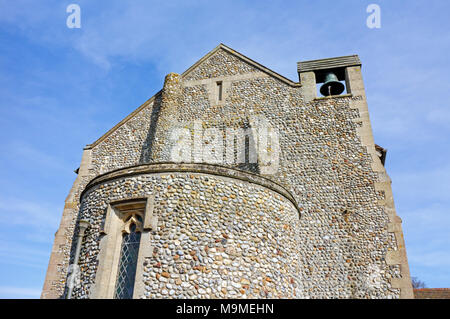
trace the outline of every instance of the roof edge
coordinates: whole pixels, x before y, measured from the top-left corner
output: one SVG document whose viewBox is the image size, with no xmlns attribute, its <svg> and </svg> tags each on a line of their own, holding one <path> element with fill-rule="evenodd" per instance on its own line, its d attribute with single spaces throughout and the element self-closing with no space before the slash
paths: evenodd
<svg viewBox="0 0 450 319">
<path fill-rule="evenodd" d="M 234 50 L 222 43 L 221 43 L 204 56 L 181 74 L 182 79 L 194 69 L 220 49 L 222 49 L 249 64 L 268 74 L 289 85 L 293 87 L 302 87 L 301 83 L 293 81 L 275 72 L 253 60 Z M 92 149 L 99 144 L 135 115 L 139 112 L 149 104 L 154 101 L 155 97 L 159 95 L 162 91 L 161 89 L 149 99 L 109 130 L 99 138 L 91 144 L 87 144 L 84 148 L 85 150 Z"/>
<path fill-rule="evenodd" d="M 182 79 L 189 74 L 193 70 L 219 50 L 222 49 L 227 52 L 233 55 L 239 59 L 253 66 L 263 72 L 270 75 L 287 84 L 293 87 L 302 87 L 301 83 L 293 81 L 274 71 L 251 59 L 237 51 L 229 47 L 222 43 L 221 43 L 205 55 L 190 67 L 181 74 Z"/>
<path fill-rule="evenodd" d="M 336 57 L 321 59 L 312 60 L 304 61 L 297 62 L 297 69 L 298 73 L 308 72 L 321 70 L 342 67 L 357 66 L 361 66 L 362 64 L 360 60 L 358 55 L 354 54 L 356 55 L 351 55 Z"/>
<path fill-rule="evenodd" d="M 144 108 L 154 101 L 156 97 L 160 94 L 162 90 L 160 90 L 149 99 L 146 101 L 140 106 L 128 115 L 118 123 L 99 138 L 94 142 L 90 144 L 88 144 L 83 148 L 86 150 L 91 149 L 98 145 L 99 144 L 114 132 L 120 127 L 142 110 Z"/>
</svg>

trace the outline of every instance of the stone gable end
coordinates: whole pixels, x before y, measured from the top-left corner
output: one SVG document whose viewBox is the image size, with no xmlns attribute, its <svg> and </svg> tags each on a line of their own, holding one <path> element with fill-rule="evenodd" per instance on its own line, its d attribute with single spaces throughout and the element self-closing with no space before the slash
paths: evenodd
<svg viewBox="0 0 450 319">
<path fill-rule="evenodd" d="M 194 80 L 198 80 L 216 78 L 226 76 L 232 76 L 260 71 L 256 67 L 242 60 L 235 55 L 228 52 L 221 48 L 220 48 L 215 51 L 212 51 L 209 56 L 205 56 L 205 60 L 201 60 L 197 63 L 193 65 L 192 69 L 188 69 L 182 78 L 187 81 Z"/>
</svg>

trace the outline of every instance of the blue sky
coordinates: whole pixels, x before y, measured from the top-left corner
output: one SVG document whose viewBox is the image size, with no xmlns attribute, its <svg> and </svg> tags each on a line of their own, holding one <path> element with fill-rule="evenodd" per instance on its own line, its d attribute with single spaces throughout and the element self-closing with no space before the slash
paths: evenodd
<svg viewBox="0 0 450 319">
<path fill-rule="evenodd" d="M 388 149 L 386 166 L 392 179 L 397 212 L 402 219 L 411 273 L 427 283 L 428 287 L 450 287 L 450 162 L 450 65 L 448 55 L 450 51 L 450 1 L 413 1 L 311 0 L 299 1 L 124 1 L 0 0 L 0 140 L 2 144 L 0 179 L 0 298 L 36 298 L 40 295 L 53 240 L 61 216 L 65 198 L 76 176 L 72 171 L 79 166 L 82 148 L 95 140 L 159 90 L 167 72 L 182 72 L 221 42 L 297 82 L 296 61 L 355 54 L 360 56 L 376 143 Z M 66 8 L 71 2 L 81 6 L 81 29 L 68 29 Z M 372 2 L 381 7 L 381 29 L 368 29 L 366 8 Z"/>
</svg>

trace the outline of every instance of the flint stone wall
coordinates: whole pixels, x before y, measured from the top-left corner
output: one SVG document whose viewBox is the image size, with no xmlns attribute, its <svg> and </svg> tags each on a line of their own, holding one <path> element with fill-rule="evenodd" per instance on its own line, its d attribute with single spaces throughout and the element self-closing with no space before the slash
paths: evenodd
<svg viewBox="0 0 450 319">
<path fill-rule="evenodd" d="M 227 298 L 231 297 L 276 298 L 294 298 L 302 296 L 300 262 L 298 249 L 300 242 L 299 233 L 299 212 L 292 202 L 281 194 L 263 186 L 237 179 L 209 174 L 175 172 L 134 175 L 107 180 L 89 188 L 83 196 L 79 217 L 90 220 L 91 225 L 86 234 L 80 257 L 81 283 L 74 290 L 74 298 L 87 298 L 95 281 L 101 236 L 99 231 L 105 216 L 108 203 L 124 199 L 154 196 L 154 214 L 158 219 L 157 229 L 151 232 L 151 251 L 145 252 L 147 256 L 144 263 L 144 278 L 145 293 L 142 298 Z"/>
<path fill-rule="evenodd" d="M 167 131 L 172 128 L 170 119 L 178 122 L 200 120 L 205 127 L 247 127 L 252 115 L 262 115 L 280 131 L 280 166 L 276 174 L 267 177 L 284 185 L 293 195 L 302 213 L 298 235 L 301 239 L 296 243 L 301 265 L 297 278 L 302 278 L 302 292 L 296 295 L 308 298 L 399 298 L 400 291 L 391 287 L 391 278 L 401 278 L 400 265 L 389 265 L 386 261 L 386 253 L 397 250 L 395 235 L 388 231 L 389 220 L 384 206 L 379 203 L 385 199 L 385 193 L 375 189 L 375 184 L 381 180 L 372 167 L 374 159 L 362 143 L 358 131 L 361 126 L 360 113 L 351 104 L 362 96 L 345 96 L 327 99 L 316 99 L 309 102 L 304 102 L 302 88 L 262 72 L 256 72 L 253 67 L 240 60 L 236 62 L 230 53 L 219 50 L 199 65 L 177 79 L 177 96 L 168 99 L 170 117 L 165 118 L 164 89 L 116 128 L 88 147 L 91 153 L 91 160 L 88 173 L 80 178 L 82 182 L 77 184 L 73 192 L 79 195 L 88 182 L 100 174 L 123 167 L 145 163 L 155 163 L 169 160 L 169 150 L 164 148 Z M 53 289 L 61 296 L 65 281 L 65 269 L 74 246 L 71 241 L 80 200 L 75 196 L 71 203 L 74 207 L 73 214 L 65 216 L 70 223 L 61 229 L 68 240 L 59 246 L 64 255 L 58 281 L 53 283 Z M 220 105 L 211 100 L 211 85 L 204 81 L 215 81 L 224 80 L 224 101 Z M 227 165 L 257 173 L 259 167 L 252 166 L 247 168 L 237 165 Z M 214 201 L 207 204 L 214 208 L 221 203 Z M 178 111 L 174 117 L 173 112 L 175 105 Z"/>
</svg>

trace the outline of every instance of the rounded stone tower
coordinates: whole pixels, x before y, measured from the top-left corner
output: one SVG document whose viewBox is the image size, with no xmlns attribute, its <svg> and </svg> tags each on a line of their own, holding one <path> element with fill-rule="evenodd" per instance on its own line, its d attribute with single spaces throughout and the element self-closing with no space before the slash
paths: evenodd
<svg viewBox="0 0 450 319">
<path fill-rule="evenodd" d="M 298 239 L 299 213 L 292 195 L 280 185 L 257 175 L 227 168 L 204 164 L 148 164 L 122 169 L 100 176 L 89 183 L 81 197 L 80 218 L 90 221 L 90 229 L 84 237 L 79 267 L 90 271 L 81 271 L 80 284 L 73 290 L 72 297 L 110 298 L 119 297 L 118 285 L 125 275 L 120 273 L 124 251 L 121 242 L 128 235 L 127 218 L 135 214 L 141 217 L 134 222 L 141 236 L 136 255 L 136 278 L 131 297 L 217 298 L 230 297 L 253 297 L 294 298 L 300 295 Z"/>
</svg>

